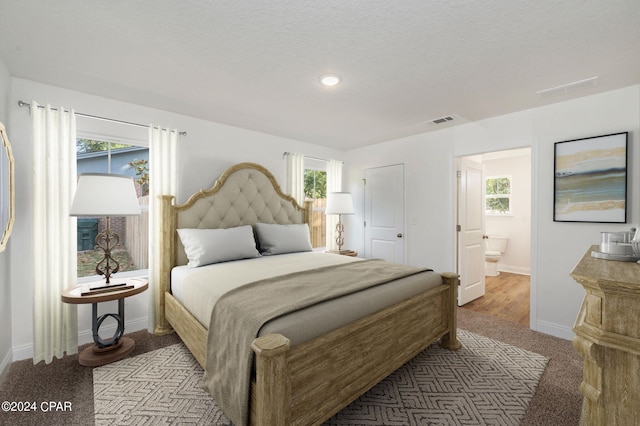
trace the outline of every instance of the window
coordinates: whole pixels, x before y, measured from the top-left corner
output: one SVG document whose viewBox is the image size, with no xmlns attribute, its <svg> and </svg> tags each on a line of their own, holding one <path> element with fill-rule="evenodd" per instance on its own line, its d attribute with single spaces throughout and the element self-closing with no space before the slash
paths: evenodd
<svg viewBox="0 0 640 426">
<path fill-rule="evenodd" d="M 491 215 L 506 215 L 510 214 L 511 180 L 511 176 L 494 176 L 485 178 L 485 186 L 486 214 Z"/>
<path fill-rule="evenodd" d="M 112 255 L 119 263 L 120 267 L 118 275 L 124 272 L 148 269 L 148 215 L 149 151 L 147 147 L 116 142 L 87 139 L 77 139 L 76 143 L 77 157 L 77 173 L 110 173 L 133 176 L 141 207 L 142 215 L 129 217 L 110 217 L 110 228 L 119 235 L 119 245 L 112 251 Z M 97 234 L 105 229 L 106 218 L 94 218 L 78 217 L 77 222 L 77 240 L 78 260 L 77 267 L 78 277 L 96 277 L 95 267 L 103 257 L 102 249 L 95 250 L 95 239 Z"/>
<path fill-rule="evenodd" d="M 324 212 L 326 205 L 326 179 L 327 175 L 325 170 L 306 169 L 304 173 L 304 189 L 305 201 L 313 201 L 312 230 L 311 229 L 312 239 L 312 248 L 326 247 L 326 217 Z"/>
</svg>

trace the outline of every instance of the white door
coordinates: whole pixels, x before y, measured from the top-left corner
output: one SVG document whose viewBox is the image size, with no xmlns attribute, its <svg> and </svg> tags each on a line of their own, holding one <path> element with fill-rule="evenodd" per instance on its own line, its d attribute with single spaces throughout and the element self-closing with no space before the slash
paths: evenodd
<svg viewBox="0 0 640 426">
<path fill-rule="evenodd" d="M 458 178 L 458 272 L 460 276 L 458 303 L 461 306 L 485 294 L 485 268 L 484 219 L 485 215 L 484 198 L 484 172 L 483 165 L 465 158 L 461 158 L 459 163 Z"/>
<path fill-rule="evenodd" d="M 404 263 L 404 164 L 395 165 L 376 168 L 366 169 L 364 175 L 364 238 L 365 258 L 378 258 L 397 263 Z"/>
</svg>

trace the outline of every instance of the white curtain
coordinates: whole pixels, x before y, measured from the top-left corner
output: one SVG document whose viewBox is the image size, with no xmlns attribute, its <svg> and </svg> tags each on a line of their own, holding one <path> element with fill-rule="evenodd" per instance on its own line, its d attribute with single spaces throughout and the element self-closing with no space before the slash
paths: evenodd
<svg viewBox="0 0 640 426">
<path fill-rule="evenodd" d="M 330 192 L 342 192 L 342 162 L 337 160 L 329 160 L 327 164 L 327 194 Z M 335 229 L 340 217 L 336 215 L 326 215 L 326 250 L 337 250 L 338 248 L 335 240 L 336 236 Z"/>
<path fill-rule="evenodd" d="M 61 294 L 64 289 L 77 284 L 77 273 L 76 218 L 70 217 L 69 212 L 76 186 L 76 124 L 74 112 L 58 107 L 56 111 L 48 105 L 44 109 L 32 100 L 31 107 L 33 134 L 32 251 L 31 255 L 34 271 L 33 335 L 34 349 L 33 364 L 43 361 L 50 363 L 54 357 L 60 358 L 65 354 L 76 354 L 78 345 L 77 306 L 61 302 Z"/>
<path fill-rule="evenodd" d="M 287 181 L 287 193 L 291 195 L 298 203 L 299 205 L 303 206 L 304 200 L 304 156 L 301 154 L 287 153 L 286 157 Z"/>
<path fill-rule="evenodd" d="M 163 129 L 151 125 L 149 130 L 150 164 L 151 175 L 149 189 L 149 224 L 150 228 L 149 237 L 149 290 L 150 303 L 148 323 L 148 330 L 153 333 L 155 329 L 156 314 L 155 309 L 155 300 L 157 296 L 157 283 L 160 276 L 160 245 L 157 237 L 161 232 L 163 225 L 159 219 L 160 207 L 157 198 L 161 195 L 177 195 L 177 147 L 179 134 L 177 130 Z"/>
</svg>

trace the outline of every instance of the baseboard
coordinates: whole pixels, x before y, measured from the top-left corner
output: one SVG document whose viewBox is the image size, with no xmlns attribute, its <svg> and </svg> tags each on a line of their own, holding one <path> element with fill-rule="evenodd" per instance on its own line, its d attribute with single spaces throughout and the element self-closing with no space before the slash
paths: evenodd
<svg viewBox="0 0 640 426">
<path fill-rule="evenodd" d="M 12 352 L 10 349 L 5 355 L 0 364 L 0 383 L 2 383 L 5 377 L 8 372 L 12 362 Z"/>
<path fill-rule="evenodd" d="M 572 328 L 544 321 L 536 321 L 536 328 L 531 327 L 534 330 L 546 334 L 567 340 L 573 340 L 575 334 L 572 329 Z"/>
<path fill-rule="evenodd" d="M 505 265 L 498 263 L 497 268 L 499 271 L 504 272 L 512 273 L 522 275 L 529 275 L 531 274 L 530 267 L 526 267 L 516 266 Z"/>
<path fill-rule="evenodd" d="M 33 344 L 22 345 L 22 346 L 13 348 L 13 360 L 15 361 L 33 358 Z M 128 333 L 148 328 L 148 317 L 141 318 L 129 321 L 125 321 L 125 334 Z M 78 335 L 78 345 L 81 345 L 89 343 L 93 343 L 93 334 L 91 329 L 85 329 L 83 330 L 79 330 Z M 100 332 L 101 336 L 113 336 L 116 330 L 116 324 L 112 325 L 106 325 L 100 328 Z"/>
<path fill-rule="evenodd" d="M 13 361 L 18 361 L 26 359 L 33 358 L 33 344 L 28 344 L 20 346 L 13 348 Z"/>
</svg>

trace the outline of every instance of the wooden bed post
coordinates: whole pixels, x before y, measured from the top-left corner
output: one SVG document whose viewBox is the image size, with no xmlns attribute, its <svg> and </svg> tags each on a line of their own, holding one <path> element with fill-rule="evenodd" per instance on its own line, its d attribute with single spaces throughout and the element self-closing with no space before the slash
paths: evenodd
<svg viewBox="0 0 640 426">
<path fill-rule="evenodd" d="M 449 298 L 446 304 L 448 310 L 447 314 L 448 320 L 448 326 L 450 331 L 442 337 L 440 344 L 443 347 L 450 350 L 457 350 L 461 347 L 461 343 L 457 340 L 457 310 L 458 306 L 457 301 L 459 279 L 459 275 L 455 273 L 445 272 L 441 274 L 443 279 L 444 284 L 449 285 Z"/>
<path fill-rule="evenodd" d="M 165 316 L 165 292 L 170 291 L 170 278 L 171 270 L 175 262 L 174 244 L 175 226 L 175 216 L 173 213 L 173 204 L 174 196 L 166 195 L 160 195 L 159 199 L 161 210 L 159 218 L 162 230 L 158 236 L 159 238 L 160 249 L 159 270 L 156 271 L 158 282 L 153 284 L 155 292 L 154 298 L 155 308 L 155 321 L 154 334 L 160 335 L 167 334 L 173 331 Z"/>
<path fill-rule="evenodd" d="M 291 385 L 287 362 L 287 353 L 290 347 L 290 340 L 280 334 L 271 334 L 255 339 L 251 344 L 256 356 L 256 378 L 255 389 L 252 393 L 255 397 L 251 402 L 250 412 L 251 424 L 259 426 L 289 425 L 291 421 Z"/>
</svg>

